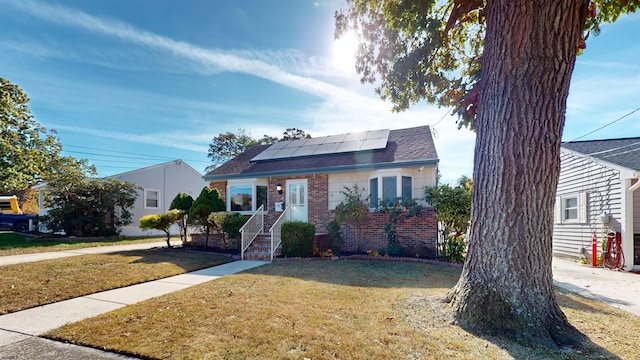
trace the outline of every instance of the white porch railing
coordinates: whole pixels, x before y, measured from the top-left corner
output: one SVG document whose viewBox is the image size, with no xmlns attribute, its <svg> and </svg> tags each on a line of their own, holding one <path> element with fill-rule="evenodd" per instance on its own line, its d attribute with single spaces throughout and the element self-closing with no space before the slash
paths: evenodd
<svg viewBox="0 0 640 360">
<path fill-rule="evenodd" d="M 281 227 L 283 222 L 291 220 L 291 207 L 288 205 L 284 211 L 276 221 L 271 227 L 269 231 L 271 234 L 271 245 L 270 256 L 272 262 L 273 258 L 276 248 L 281 244 Z"/>
<path fill-rule="evenodd" d="M 241 259 L 243 260 L 245 251 L 251 244 L 259 234 L 263 232 L 264 228 L 264 207 L 262 204 L 259 208 L 248 220 L 240 229 L 241 235 Z"/>
</svg>

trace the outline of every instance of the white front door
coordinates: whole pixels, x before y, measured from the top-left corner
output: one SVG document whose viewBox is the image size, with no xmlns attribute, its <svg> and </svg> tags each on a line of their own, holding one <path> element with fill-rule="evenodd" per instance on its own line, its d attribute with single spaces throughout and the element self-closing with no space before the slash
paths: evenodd
<svg viewBox="0 0 640 360">
<path fill-rule="evenodd" d="M 307 179 L 299 179 L 295 180 L 286 180 L 288 205 L 291 206 L 291 221 L 301 221 L 306 222 L 308 219 L 308 205 L 307 183 Z"/>
</svg>

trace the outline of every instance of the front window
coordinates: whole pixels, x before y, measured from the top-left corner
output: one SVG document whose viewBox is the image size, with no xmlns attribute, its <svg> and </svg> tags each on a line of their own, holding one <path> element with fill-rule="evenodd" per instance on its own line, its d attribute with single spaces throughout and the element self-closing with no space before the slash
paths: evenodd
<svg viewBox="0 0 640 360">
<path fill-rule="evenodd" d="M 378 206 L 378 178 L 372 178 L 369 185 L 370 193 L 369 200 L 370 198 L 370 208 L 377 208 Z"/>
<path fill-rule="evenodd" d="M 397 197 L 397 180 L 396 176 L 388 177 L 386 176 L 382 178 L 382 197 L 383 201 L 386 206 L 392 206 Z"/>
<path fill-rule="evenodd" d="M 252 188 L 243 186 L 230 187 L 230 203 L 231 211 L 252 211 Z"/>
<path fill-rule="evenodd" d="M 267 184 L 259 184 L 254 182 L 246 183 L 231 183 L 228 188 L 227 203 L 227 211 L 244 212 L 248 213 L 255 212 L 262 204 L 264 210 L 267 210 Z"/>
<path fill-rule="evenodd" d="M 267 186 L 265 185 L 259 185 L 257 186 L 256 187 L 256 210 L 262 205 L 264 210 L 266 211 L 267 209 Z"/>
<path fill-rule="evenodd" d="M 144 199 L 145 209 L 158 209 L 159 207 L 159 190 L 155 189 L 145 189 L 144 192 Z"/>
<path fill-rule="evenodd" d="M 393 206 L 397 198 L 408 199 L 412 199 L 412 177 L 408 176 L 403 176 L 391 173 L 378 176 L 369 179 L 369 190 L 370 208 L 375 208 L 379 206 L 379 201 L 382 200 L 385 206 Z"/>
</svg>

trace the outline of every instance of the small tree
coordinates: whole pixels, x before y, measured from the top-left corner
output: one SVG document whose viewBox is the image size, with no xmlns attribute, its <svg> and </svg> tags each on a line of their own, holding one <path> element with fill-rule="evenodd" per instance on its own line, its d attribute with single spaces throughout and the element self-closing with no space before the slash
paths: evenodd
<svg viewBox="0 0 640 360">
<path fill-rule="evenodd" d="M 166 234 L 167 247 L 171 248 L 170 237 L 170 228 L 180 217 L 184 217 L 182 211 L 178 209 L 173 209 L 164 214 L 153 214 L 144 216 L 140 218 L 139 225 L 142 230 L 156 229 L 162 231 Z"/>
<path fill-rule="evenodd" d="M 200 226 L 205 235 L 205 247 L 208 246 L 209 233 L 212 225 L 209 221 L 209 217 L 211 213 L 225 210 L 225 204 L 218 190 L 204 187 L 198 197 L 194 201 L 190 209 L 188 222 L 195 225 Z"/>
<path fill-rule="evenodd" d="M 357 184 L 354 184 L 352 188 L 346 187 L 344 188 L 345 190 L 341 192 L 345 197 L 343 201 L 337 205 L 335 210 L 336 214 L 335 220 L 340 224 L 350 223 L 354 226 L 354 236 L 356 247 L 356 251 L 360 252 L 359 244 L 362 234 L 365 216 L 369 211 L 367 197 L 363 197 L 364 188 L 359 188 Z"/>
<path fill-rule="evenodd" d="M 463 237 L 468 228 L 471 215 L 472 185 L 472 180 L 464 176 L 459 179 L 458 186 L 452 187 L 448 184 L 430 187 L 425 187 L 425 200 L 429 203 L 436 212 L 436 217 L 441 225 L 441 233 L 444 240 L 439 250 L 440 254 L 450 260 L 459 261 L 463 260 L 462 254 L 466 249 Z"/>
<path fill-rule="evenodd" d="M 188 230 L 188 223 L 187 223 L 189 211 L 194 201 L 192 197 L 184 193 L 178 193 L 172 201 L 170 205 L 170 210 L 176 209 L 181 211 L 175 222 L 178 226 L 180 230 L 180 234 L 181 240 L 184 246 L 187 240 Z"/>
</svg>

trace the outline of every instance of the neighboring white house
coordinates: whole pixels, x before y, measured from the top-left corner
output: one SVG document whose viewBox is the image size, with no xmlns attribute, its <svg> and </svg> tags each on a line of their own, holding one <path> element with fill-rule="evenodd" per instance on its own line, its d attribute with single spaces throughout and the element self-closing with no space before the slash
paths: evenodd
<svg viewBox="0 0 640 360">
<path fill-rule="evenodd" d="M 144 231 L 139 228 L 139 220 L 142 216 L 167 212 L 173 199 L 181 192 L 191 196 L 196 199 L 202 189 L 208 185 L 199 172 L 180 159 L 131 171 L 107 177 L 113 179 L 136 183 L 142 188 L 138 193 L 138 197 L 132 210 L 132 223 L 122 228 L 121 235 L 126 236 L 139 236 L 164 235 L 161 231 L 149 230 Z M 179 234 L 176 226 L 171 233 Z"/>
<path fill-rule="evenodd" d="M 640 179 L 640 137 L 630 138 L 571 142 L 561 144 L 561 168 L 556 200 L 555 221 L 553 236 L 553 254 L 578 258 L 584 248 L 590 252 L 594 230 L 598 237 L 598 250 L 601 251 L 600 242 L 602 232 L 609 229 L 621 233 L 622 247 L 625 259 L 625 270 L 640 269 Z"/>
<path fill-rule="evenodd" d="M 132 223 L 122 228 L 120 235 L 129 237 L 140 236 L 165 235 L 164 233 L 154 230 L 143 231 L 139 227 L 139 219 L 144 215 L 163 213 L 169 210 L 171 202 L 179 192 L 186 193 L 196 199 L 202 189 L 208 185 L 199 172 L 180 159 L 114 175 L 106 178 L 136 183 L 140 188 L 136 201 L 132 209 Z M 49 209 L 45 207 L 45 198 L 50 189 L 46 183 L 32 187 L 39 192 L 39 216 L 47 215 Z M 179 230 L 176 226 L 172 229 L 172 233 L 178 234 Z"/>
</svg>

